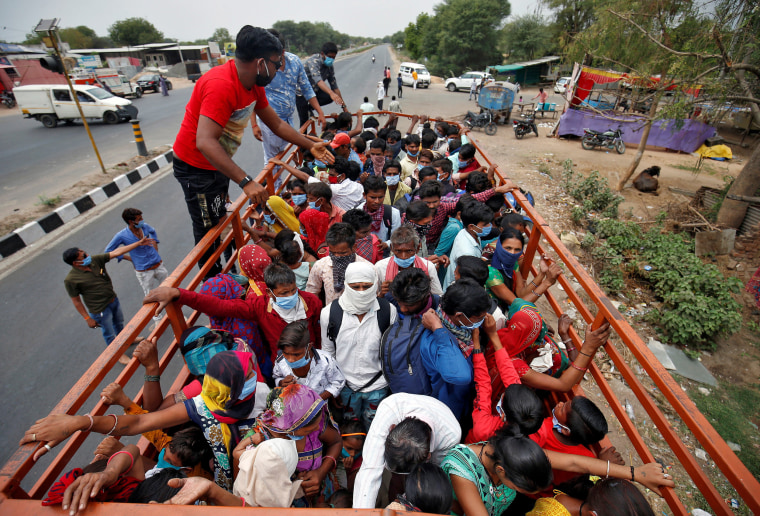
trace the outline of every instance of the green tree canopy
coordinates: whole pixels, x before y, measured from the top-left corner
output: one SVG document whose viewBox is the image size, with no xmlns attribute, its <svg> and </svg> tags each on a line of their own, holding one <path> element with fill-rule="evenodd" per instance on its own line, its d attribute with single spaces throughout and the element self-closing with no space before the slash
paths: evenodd
<svg viewBox="0 0 760 516">
<path fill-rule="evenodd" d="M 610 3 L 606 0 L 541 0 L 541 4 L 551 9 L 553 13 L 554 20 L 552 33 L 554 37 L 564 47 L 572 43 L 576 36 L 593 24 L 596 19 L 596 8 L 600 5 Z"/>
<path fill-rule="evenodd" d="M 295 22 L 291 20 L 275 22 L 272 27 L 280 32 L 285 40 L 287 49 L 293 53 L 301 55 L 306 55 L 315 53 L 320 51 L 323 44 L 329 41 L 333 42 L 340 48 L 345 48 L 351 45 L 352 36 L 335 31 L 328 22 Z"/>
<path fill-rule="evenodd" d="M 139 45 L 164 41 L 164 35 L 154 25 L 144 18 L 134 17 L 118 21 L 109 27 L 109 36 L 115 43 L 125 45 Z"/>
<path fill-rule="evenodd" d="M 226 42 L 234 42 L 236 38 L 232 36 L 226 28 L 217 28 L 212 35 L 207 41 L 215 41 L 221 45 Z"/>
<path fill-rule="evenodd" d="M 550 28 L 542 16 L 534 14 L 517 17 L 503 28 L 503 40 L 505 44 L 505 50 L 509 55 L 509 61 L 514 62 L 533 59 L 544 56 L 553 46 L 553 39 Z"/>
</svg>

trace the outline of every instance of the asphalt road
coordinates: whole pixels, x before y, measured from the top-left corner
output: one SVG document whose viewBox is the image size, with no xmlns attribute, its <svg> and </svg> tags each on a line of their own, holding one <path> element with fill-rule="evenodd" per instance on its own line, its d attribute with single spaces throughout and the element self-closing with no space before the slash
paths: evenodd
<svg viewBox="0 0 760 516">
<path fill-rule="evenodd" d="M 35 420 L 48 414 L 105 347 L 100 331 L 90 329 L 76 312 L 62 285 L 69 268 L 60 258 L 64 249 L 75 246 L 94 254 L 105 248 L 112 236 L 125 226 L 120 216 L 123 209 L 130 206 L 141 209 L 147 222 L 156 228 L 160 239 L 159 250 L 170 272 L 193 246 L 191 226 L 181 192 L 169 169 L 127 193 L 116 197 L 85 215 L 81 221 L 68 225 L 57 234 L 49 236 L 22 253 L 18 265 L 0 264 L 0 325 L 4 337 L 0 343 L 3 359 L 0 364 L 0 412 L 2 419 L 0 438 L 0 465 L 14 453 L 22 434 Z M 63 126 L 50 130 L 33 121 L 0 119 L 2 198 L 17 196 L 26 182 L 59 183 L 78 169 L 90 170 L 97 165 L 83 159 L 90 141 L 80 139 L 81 128 Z M 373 49 L 378 60 L 372 65 L 369 52 L 346 57 L 335 63 L 340 87 L 350 108 L 356 109 L 364 96 L 372 97 L 385 65 L 390 65 L 390 56 L 385 46 Z M 171 96 L 149 95 L 139 100 L 144 133 L 150 146 L 172 142 L 179 125 L 191 90 L 172 90 Z M 108 268 L 127 320 L 139 309 L 143 295 L 130 263 L 113 260 Z M 134 145 L 122 134 L 130 125 L 94 126 L 104 154 L 124 159 L 134 154 Z M 246 170 L 256 173 L 264 165 L 261 145 L 248 130 L 234 160 Z M 87 463 L 99 439 L 92 436 L 71 462 L 72 466 Z M 50 461 L 43 458 L 21 486 L 29 489 L 33 479 Z M 20 183 L 15 193 L 6 191 L 8 178 Z M 113 381 L 122 366 L 117 365 L 101 386 Z M 23 159 L 30 162 L 10 167 L 4 162 Z M 167 374 L 161 384 L 167 389 L 174 375 Z M 159 344 L 159 352 L 164 351 L 170 339 L 165 337 Z M 84 413 L 95 404 L 91 398 L 79 413 Z M 233 198 L 239 195 L 240 189 L 234 184 L 230 193 Z M 337 111 L 337 106 L 329 105 L 324 107 L 327 113 Z M 133 396 L 138 389 L 138 384 L 126 391 Z M 179 366 L 175 365 L 170 372 L 177 373 Z M 41 149 L 50 146 L 49 153 Z"/>
</svg>

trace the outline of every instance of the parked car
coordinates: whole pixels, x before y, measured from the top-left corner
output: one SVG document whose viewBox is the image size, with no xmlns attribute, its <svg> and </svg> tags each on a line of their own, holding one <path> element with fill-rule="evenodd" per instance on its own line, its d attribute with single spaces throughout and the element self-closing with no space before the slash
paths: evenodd
<svg viewBox="0 0 760 516">
<path fill-rule="evenodd" d="M 412 86 L 414 82 L 412 72 L 416 70 L 418 78 L 417 81 L 417 86 L 427 88 L 430 84 L 431 79 L 428 71 L 424 65 L 416 63 L 406 62 L 401 62 L 399 69 L 402 79 L 402 84 L 408 86 Z"/>
<path fill-rule="evenodd" d="M 65 85 L 32 85 L 16 87 L 13 92 L 24 117 L 39 120 L 46 128 L 55 128 L 60 120 L 70 123 L 75 120 L 81 120 L 81 116 L 75 102 L 72 98 L 69 88 Z M 100 87 L 85 85 L 73 85 L 85 118 L 89 119 L 94 118 L 101 119 L 108 124 L 115 124 L 119 122 L 137 118 L 138 112 L 130 100 L 117 97 Z"/>
<path fill-rule="evenodd" d="M 572 78 L 570 77 L 560 77 L 556 82 L 554 86 L 554 92 L 560 94 L 565 94 L 568 86 Z"/>
<path fill-rule="evenodd" d="M 487 83 L 493 81 L 494 79 L 492 75 L 485 72 L 472 71 L 463 74 L 458 77 L 450 78 L 445 81 L 445 87 L 452 92 L 459 90 L 464 90 L 469 91 L 474 78 L 479 84 L 484 76 Z"/>
<path fill-rule="evenodd" d="M 138 86 L 142 91 L 144 93 L 150 90 L 156 93 L 160 91 L 160 74 L 150 74 L 152 75 L 147 75 L 140 78 L 137 81 Z M 170 80 L 166 78 L 164 78 L 168 90 L 172 90 L 172 84 Z"/>
</svg>

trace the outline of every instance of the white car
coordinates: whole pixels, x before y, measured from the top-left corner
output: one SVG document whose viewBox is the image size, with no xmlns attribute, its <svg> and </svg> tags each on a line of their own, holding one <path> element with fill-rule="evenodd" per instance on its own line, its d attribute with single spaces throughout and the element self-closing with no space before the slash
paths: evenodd
<svg viewBox="0 0 760 516">
<path fill-rule="evenodd" d="M 445 87 L 452 92 L 459 90 L 464 90 L 469 91 L 474 78 L 478 83 L 480 83 L 483 77 L 485 77 L 487 83 L 494 80 L 492 75 L 485 72 L 468 72 L 458 77 L 450 78 L 445 81 Z"/>
<path fill-rule="evenodd" d="M 562 77 L 557 80 L 554 86 L 554 92 L 560 94 L 565 94 L 566 90 L 569 85 L 572 78 L 570 77 Z"/>
</svg>

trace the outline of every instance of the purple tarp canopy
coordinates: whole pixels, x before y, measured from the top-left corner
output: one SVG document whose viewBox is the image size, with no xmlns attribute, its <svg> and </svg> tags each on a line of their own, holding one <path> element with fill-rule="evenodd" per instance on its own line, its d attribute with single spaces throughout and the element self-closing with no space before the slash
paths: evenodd
<svg viewBox="0 0 760 516">
<path fill-rule="evenodd" d="M 637 145 L 640 141 L 644 125 L 642 118 L 634 115 L 615 113 L 608 118 L 583 110 L 570 109 L 560 117 L 559 136 L 572 135 L 580 137 L 584 136 L 584 128 L 600 131 L 621 128 L 624 142 L 628 144 Z M 715 136 L 716 132 L 715 128 L 698 121 L 689 119 L 682 120 L 683 124 L 679 129 L 676 124 L 676 120 L 661 120 L 654 122 L 646 144 L 689 153 L 693 152 L 700 147 L 706 139 Z"/>
</svg>

